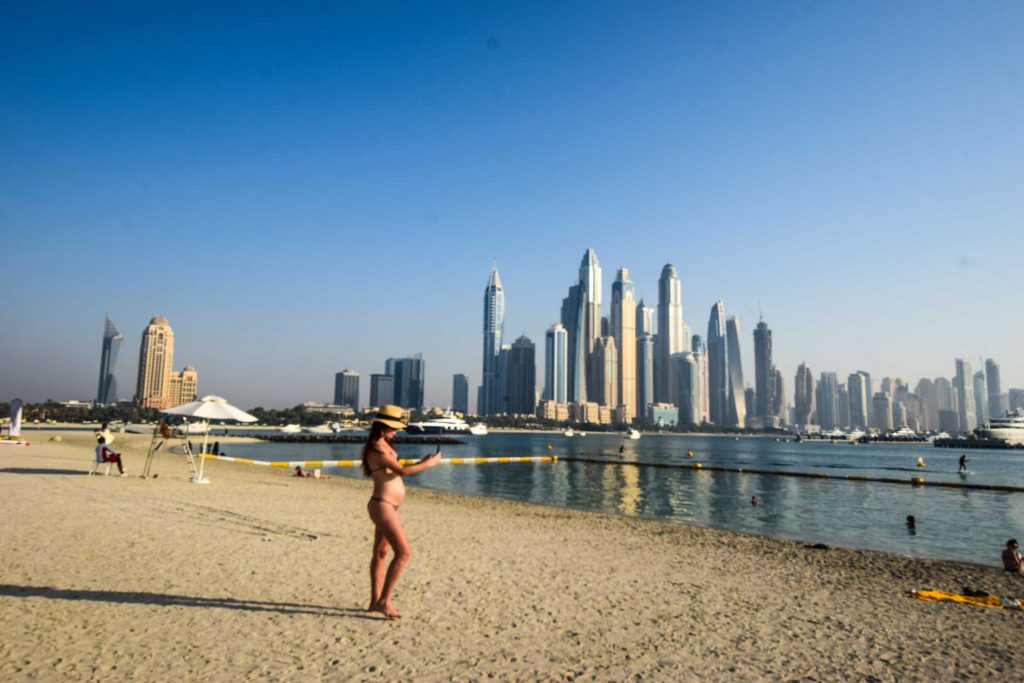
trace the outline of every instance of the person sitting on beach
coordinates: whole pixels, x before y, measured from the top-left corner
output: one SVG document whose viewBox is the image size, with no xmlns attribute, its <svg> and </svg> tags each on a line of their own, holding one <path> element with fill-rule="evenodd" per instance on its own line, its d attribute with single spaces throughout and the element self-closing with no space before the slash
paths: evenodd
<svg viewBox="0 0 1024 683">
<path fill-rule="evenodd" d="M 361 457 L 363 475 L 373 479 L 374 485 L 373 493 L 367 504 L 368 513 L 375 526 L 373 549 L 370 566 L 371 594 L 368 611 L 378 612 L 391 619 L 400 618 L 401 614 L 391 605 L 391 594 L 403 569 L 408 562 L 411 550 L 398 515 L 399 508 L 405 496 L 404 476 L 416 474 L 441 462 L 440 447 L 432 454 L 411 465 L 400 465 L 397 454 L 391 445 L 397 430 L 406 428 L 401 407 L 385 405 L 380 407 L 372 423 Z M 385 568 L 385 563 L 389 550 L 393 552 L 392 562 Z"/>
<path fill-rule="evenodd" d="M 106 445 L 105 437 L 101 436 L 98 439 L 98 444 L 96 448 L 96 463 L 107 463 L 112 462 L 116 464 L 121 477 L 127 476 L 122 461 L 121 456 Z"/>
<path fill-rule="evenodd" d="M 304 471 L 301 466 L 296 466 L 294 476 L 302 478 L 330 479 L 330 477 L 326 475 L 321 475 L 317 469 L 313 472 Z"/>
<path fill-rule="evenodd" d="M 1005 571 L 1018 574 L 1024 574 L 1024 560 L 1018 550 L 1018 543 L 1016 539 L 1012 538 L 1007 541 L 1006 548 L 1002 553 L 1002 559 Z"/>
</svg>

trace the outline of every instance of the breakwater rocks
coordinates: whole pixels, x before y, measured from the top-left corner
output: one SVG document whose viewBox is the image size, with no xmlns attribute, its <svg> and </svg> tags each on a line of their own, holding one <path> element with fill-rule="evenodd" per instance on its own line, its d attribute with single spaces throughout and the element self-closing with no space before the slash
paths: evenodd
<svg viewBox="0 0 1024 683">
<path fill-rule="evenodd" d="M 269 435 L 253 434 L 254 437 L 263 440 L 273 442 L 302 443 L 364 443 L 367 438 L 365 434 L 277 434 Z M 396 436 L 392 442 L 396 444 L 449 445 L 462 445 L 464 442 L 449 436 L 439 435 L 424 435 L 422 436 Z"/>
</svg>

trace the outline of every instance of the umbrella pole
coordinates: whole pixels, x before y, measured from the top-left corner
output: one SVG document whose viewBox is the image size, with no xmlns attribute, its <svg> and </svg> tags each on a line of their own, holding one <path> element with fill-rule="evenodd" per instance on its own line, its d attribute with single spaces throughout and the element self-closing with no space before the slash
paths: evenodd
<svg viewBox="0 0 1024 683">
<path fill-rule="evenodd" d="M 206 457 L 203 457 L 207 450 L 207 446 L 209 433 L 209 420 L 207 420 L 207 425 L 204 434 L 204 438 L 199 457 L 199 467 L 198 476 L 195 480 L 195 483 L 205 484 L 210 482 L 209 480 L 204 478 L 203 474 Z"/>
</svg>

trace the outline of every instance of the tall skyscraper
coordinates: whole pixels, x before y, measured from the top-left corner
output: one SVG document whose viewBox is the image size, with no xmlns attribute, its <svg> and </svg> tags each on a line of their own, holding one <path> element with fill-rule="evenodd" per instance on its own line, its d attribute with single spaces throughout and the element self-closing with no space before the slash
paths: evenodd
<svg viewBox="0 0 1024 683">
<path fill-rule="evenodd" d="M 889 393 L 882 391 L 876 393 L 873 398 L 874 408 L 873 413 L 874 419 L 871 426 L 883 433 L 893 430 L 892 407 L 892 399 Z"/>
<path fill-rule="evenodd" d="M 618 403 L 623 421 L 630 424 L 637 415 L 637 387 L 636 336 L 635 327 L 636 317 L 635 290 L 627 269 L 623 267 L 619 269 L 616 280 L 612 286 L 612 297 L 610 322 L 618 353 L 618 375 L 616 379 Z"/>
<path fill-rule="evenodd" d="M 454 374 L 453 379 L 452 400 L 451 407 L 454 412 L 465 414 L 469 413 L 469 383 L 468 376 L 464 374 Z"/>
<path fill-rule="evenodd" d="M 339 406 L 347 406 L 355 411 L 359 411 L 359 373 L 347 369 L 335 374 L 334 398 L 333 403 Z"/>
<path fill-rule="evenodd" d="M 816 394 L 818 423 L 824 431 L 830 431 L 842 426 L 839 421 L 838 398 L 838 387 L 837 374 L 833 372 L 821 372 Z"/>
<path fill-rule="evenodd" d="M 618 390 L 618 384 L 617 379 L 619 375 L 618 367 L 619 363 L 617 348 L 614 337 L 599 337 L 594 350 L 594 365 L 596 369 L 595 384 L 598 393 L 594 398 L 599 405 L 613 408 L 619 405 Z"/>
<path fill-rule="evenodd" d="M 482 405 L 478 405 L 477 412 L 481 415 L 489 415 L 501 412 L 502 398 L 500 391 L 501 380 L 500 373 L 502 369 L 499 360 L 501 346 L 505 308 L 504 292 L 496 266 L 492 266 L 484 296 L 483 319 L 483 365 L 481 391 Z"/>
<path fill-rule="evenodd" d="M 772 356 L 772 332 L 764 320 L 758 322 L 753 333 L 754 343 L 755 379 L 755 413 L 763 425 L 767 426 L 772 415 L 774 370 Z"/>
<path fill-rule="evenodd" d="M 370 407 L 375 408 L 384 405 L 395 404 L 395 394 L 394 377 L 389 374 L 370 374 Z"/>
<path fill-rule="evenodd" d="M 979 426 L 987 423 L 989 418 L 987 406 L 988 400 L 988 391 L 985 372 L 980 370 L 973 375 L 973 390 L 975 398 L 976 419 Z"/>
<path fill-rule="evenodd" d="M 784 386 L 784 380 L 781 371 L 778 367 L 772 366 L 772 372 L 773 376 L 772 389 L 771 419 L 776 426 L 787 423 L 786 406 L 786 396 Z"/>
<path fill-rule="evenodd" d="M 642 298 L 636 308 L 636 334 L 638 338 L 645 335 L 654 335 L 655 331 L 654 324 L 654 309 L 646 305 Z"/>
<path fill-rule="evenodd" d="M 815 385 L 811 368 L 804 362 L 799 365 L 796 373 L 794 391 L 794 420 L 795 424 L 802 427 L 814 423 L 816 405 L 815 396 Z"/>
<path fill-rule="evenodd" d="M 867 429 L 869 425 L 869 414 L 873 414 L 868 407 L 868 402 L 874 399 L 868 393 L 867 379 L 864 373 L 858 372 L 848 375 L 847 389 L 849 396 L 850 426 L 859 429 Z"/>
<path fill-rule="evenodd" d="M 740 319 L 735 316 L 729 316 L 726 320 L 727 346 L 727 362 L 729 382 L 729 413 L 727 426 L 737 427 L 741 428 L 746 426 L 746 408 L 745 395 L 740 348 Z"/>
<path fill-rule="evenodd" d="M 168 405 L 172 407 L 195 401 L 197 397 L 198 375 L 194 367 L 190 366 L 186 366 L 181 372 L 172 372 L 169 379 L 169 388 Z"/>
<path fill-rule="evenodd" d="M 654 337 L 650 335 L 637 336 L 636 350 L 637 370 L 637 415 L 645 418 L 649 417 L 649 406 L 654 403 Z"/>
<path fill-rule="evenodd" d="M 849 393 L 845 383 L 838 384 L 837 394 L 838 398 L 837 402 L 838 410 L 838 426 L 845 428 L 851 425 Z"/>
<path fill-rule="evenodd" d="M 585 324 L 586 310 L 585 297 L 582 286 L 577 284 L 570 287 L 567 297 L 563 299 L 561 311 L 561 323 L 567 331 L 568 343 L 568 360 L 567 364 L 568 396 L 569 402 L 586 402 L 588 397 L 587 374 L 588 343 L 585 332 Z"/>
<path fill-rule="evenodd" d="M 162 409 L 170 407 L 170 378 L 173 366 L 174 334 L 166 318 L 161 315 L 155 315 L 143 332 L 141 341 L 136 394 L 136 401 L 140 407 Z"/>
<path fill-rule="evenodd" d="M 424 395 L 425 363 L 422 358 L 422 354 L 414 354 L 404 358 L 389 358 L 386 362 L 386 373 L 394 378 L 394 404 L 404 408 L 419 409 L 424 406 Z"/>
<path fill-rule="evenodd" d="M 688 341 L 685 337 L 680 279 L 674 265 L 668 263 L 663 268 L 658 282 L 659 295 L 657 310 L 658 324 L 655 354 L 655 397 L 658 402 L 670 402 L 674 392 L 671 384 L 670 359 L 673 354 L 688 351 Z"/>
<path fill-rule="evenodd" d="M 920 429 L 925 430 L 937 430 L 939 422 L 938 419 L 938 396 L 935 384 L 931 379 L 925 378 L 921 378 L 915 387 L 915 392 L 920 402 L 920 414 L 921 420 Z"/>
<path fill-rule="evenodd" d="M 691 351 L 697 364 L 698 380 L 698 425 L 710 421 L 707 351 L 701 335 L 691 335 Z"/>
<path fill-rule="evenodd" d="M 948 378 L 939 377 L 934 379 L 934 385 L 936 393 L 937 405 L 937 410 L 957 411 L 957 404 L 953 385 Z"/>
<path fill-rule="evenodd" d="M 720 300 L 713 305 L 710 314 L 707 339 L 708 367 L 709 401 L 710 421 L 717 425 L 729 425 L 729 386 L 728 351 L 724 302 Z"/>
<path fill-rule="evenodd" d="M 700 424 L 699 406 L 699 378 L 698 365 L 692 351 L 673 354 L 670 360 L 670 369 L 674 376 L 671 384 L 676 390 L 676 394 L 671 402 L 678 407 L 678 424 L 685 425 L 695 425 Z"/>
<path fill-rule="evenodd" d="M 564 326 L 560 324 L 555 324 L 545 333 L 545 370 L 544 399 L 560 404 L 568 403 L 568 334 Z"/>
<path fill-rule="evenodd" d="M 579 271 L 579 279 L 583 308 L 582 329 L 586 347 L 587 386 L 597 386 L 596 378 L 598 370 L 593 360 L 594 348 L 602 334 L 602 272 L 596 254 L 593 249 L 588 248 L 583 257 Z"/>
<path fill-rule="evenodd" d="M 509 348 L 507 356 L 507 404 L 506 411 L 510 414 L 533 414 L 536 407 L 536 380 L 535 347 L 533 342 L 524 335 L 518 338 Z"/>
<path fill-rule="evenodd" d="M 973 379 L 973 367 L 969 361 L 959 358 L 955 360 L 956 374 L 954 385 L 957 395 L 957 409 L 961 431 L 970 432 L 978 426 L 975 403 Z"/>
<path fill-rule="evenodd" d="M 99 378 L 96 403 L 101 404 L 115 403 L 117 399 L 117 391 L 115 373 L 119 349 L 124 338 L 108 315 L 105 320 L 105 326 L 102 345 Z"/>
<path fill-rule="evenodd" d="M 990 358 L 985 360 L 985 367 L 986 383 L 988 394 L 988 417 L 1002 417 L 1008 409 L 1006 398 L 1002 393 L 1000 371 L 1000 366 L 996 361 Z"/>
</svg>

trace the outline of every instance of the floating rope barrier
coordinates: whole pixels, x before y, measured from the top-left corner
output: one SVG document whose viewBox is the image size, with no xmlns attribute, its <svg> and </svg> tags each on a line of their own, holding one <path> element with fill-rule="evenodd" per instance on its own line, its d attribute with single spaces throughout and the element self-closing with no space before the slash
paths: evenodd
<svg viewBox="0 0 1024 683">
<path fill-rule="evenodd" d="M 699 463 L 663 463 L 641 462 L 621 460 L 617 461 L 594 458 L 576 457 L 563 457 L 561 461 L 606 465 L 622 465 L 627 466 L 738 473 L 851 481 L 900 484 L 922 487 L 935 487 L 1006 492 L 1024 492 L 1024 486 L 973 484 L 962 482 L 926 481 L 923 477 L 915 476 L 908 479 L 873 477 L 858 475 L 833 475 L 817 472 L 804 472 L 718 466 Z"/>
<path fill-rule="evenodd" d="M 320 467 L 335 466 L 340 467 L 361 465 L 361 460 L 321 460 L 299 461 L 267 461 L 208 454 L 203 453 L 197 456 L 206 459 L 211 459 L 262 466 L 283 468 L 306 467 Z M 558 462 L 558 456 L 523 456 L 519 457 L 484 457 L 462 458 L 443 458 L 440 464 L 482 464 L 505 463 L 542 462 Z M 420 461 L 416 459 L 400 459 L 399 464 L 404 465 L 411 465 Z"/>
</svg>

